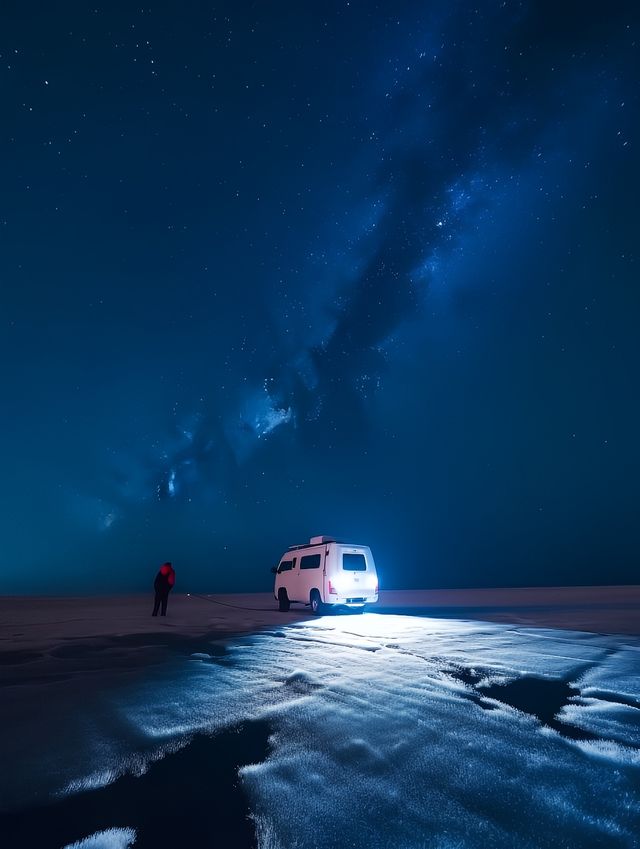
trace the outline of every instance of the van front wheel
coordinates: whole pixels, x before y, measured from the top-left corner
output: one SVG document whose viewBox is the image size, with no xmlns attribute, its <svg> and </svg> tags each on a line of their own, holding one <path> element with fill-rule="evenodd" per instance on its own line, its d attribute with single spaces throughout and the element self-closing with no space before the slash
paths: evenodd
<svg viewBox="0 0 640 849">
<path fill-rule="evenodd" d="M 322 603 L 319 591 L 315 589 L 311 591 L 310 598 L 310 604 L 312 611 L 314 615 L 321 615 L 323 611 L 324 606 Z"/>
<path fill-rule="evenodd" d="M 290 602 L 288 598 L 287 592 L 285 588 L 281 587 L 278 591 L 278 595 L 279 609 L 280 612 L 288 612 L 290 609 Z"/>
</svg>

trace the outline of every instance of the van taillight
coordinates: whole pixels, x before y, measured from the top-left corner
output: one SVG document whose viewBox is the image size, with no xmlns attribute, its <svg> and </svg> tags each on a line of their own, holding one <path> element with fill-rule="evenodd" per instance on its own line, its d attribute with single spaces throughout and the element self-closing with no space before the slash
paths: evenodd
<svg viewBox="0 0 640 849">
<path fill-rule="evenodd" d="M 329 594 L 337 594 L 337 590 L 336 589 L 332 584 L 330 580 L 328 582 Z"/>
</svg>

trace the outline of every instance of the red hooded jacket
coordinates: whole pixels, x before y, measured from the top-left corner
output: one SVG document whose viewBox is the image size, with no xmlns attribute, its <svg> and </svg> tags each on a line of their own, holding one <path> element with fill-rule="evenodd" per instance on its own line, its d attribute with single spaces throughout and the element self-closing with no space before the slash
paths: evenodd
<svg viewBox="0 0 640 849">
<path fill-rule="evenodd" d="M 161 566 L 154 582 L 154 589 L 160 593 L 168 593 L 173 587 L 175 583 L 175 572 L 170 562 L 166 562 Z"/>
</svg>

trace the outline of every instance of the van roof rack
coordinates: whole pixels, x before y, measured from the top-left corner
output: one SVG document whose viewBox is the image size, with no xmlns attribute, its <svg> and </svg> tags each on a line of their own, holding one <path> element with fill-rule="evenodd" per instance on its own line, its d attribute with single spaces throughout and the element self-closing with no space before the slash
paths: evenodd
<svg viewBox="0 0 640 849">
<path fill-rule="evenodd" d="M 289 546 L 287 550 L 290 551 L 297 550 L 320 545 L 334 543 L 341 543 L 341 541 L 329 536 L 317 536 L 309 538 L 311 540 L 307 543 Z"/>
</svg>

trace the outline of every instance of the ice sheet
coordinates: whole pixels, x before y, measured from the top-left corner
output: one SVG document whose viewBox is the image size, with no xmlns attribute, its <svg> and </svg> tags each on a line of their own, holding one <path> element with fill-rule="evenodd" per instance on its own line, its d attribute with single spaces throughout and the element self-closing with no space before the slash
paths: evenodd
<svg viewBox="0 0 640 849">
<path fill-rule="evenodd" d="M 65 732 L 63 760 L 54 771 L 51 749 L 30 765 L 50 789 L 67 794 L 112 780 L 125 770 L 141 773 L 150 759 L 165 756 L 199 732 L 213 732 L 244 719 L 268 719 L 273 730 L 271 753 L 266 761 L 245 767 L 241 773 L 257 824 L 260 849 L 326 846 L 413 849 L 424 847 L 592 847 L 636 847 L 640 824 L 640 682 L 634 671 L 640 640 L 458 620 L 367 614 L 359 616 L 330 616 L 276 629 L 206 649 L 156 668 L 145 680 L 113 693 L 108 701 L 81 708 Z M 546 726 L 539 718 L 541 707 L 514 699 L 513 683 L 524 681 L 547 697 L 540 681 L 557 683 L 558 701 Z"/>
</svg>

